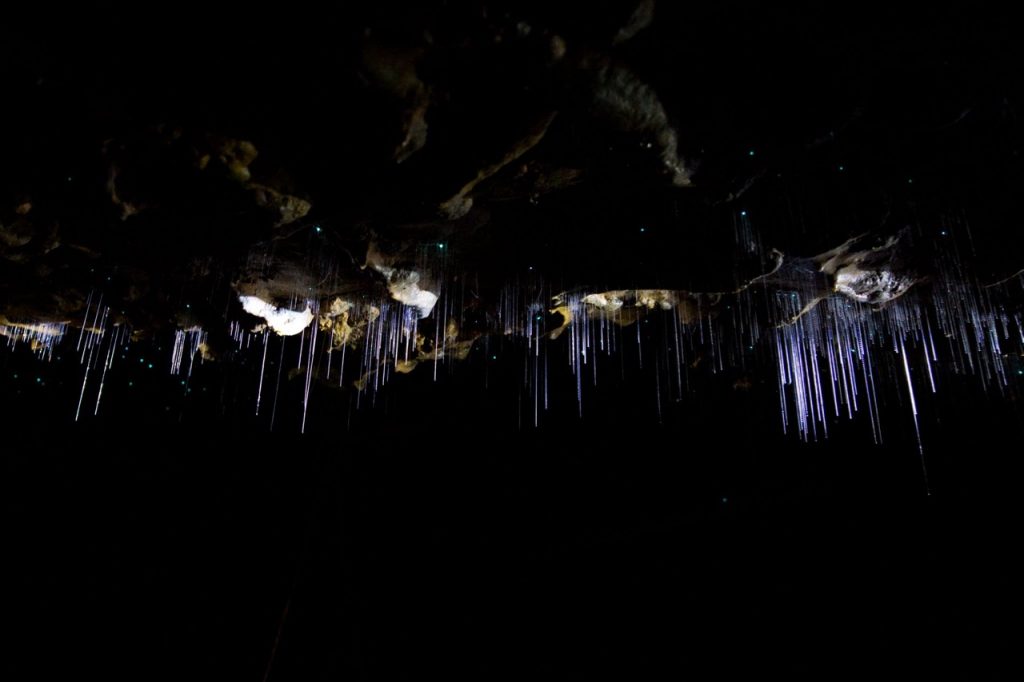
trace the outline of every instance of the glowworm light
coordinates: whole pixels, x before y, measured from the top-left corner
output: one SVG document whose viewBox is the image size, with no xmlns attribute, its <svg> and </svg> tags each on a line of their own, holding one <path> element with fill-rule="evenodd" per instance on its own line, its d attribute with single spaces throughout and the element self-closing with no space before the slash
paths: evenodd
<svg viewBox="0 0 1024 682">
<path fill-rule="evenodd" d="M 354 404 L 374 403 L 380 390 L 395 376 L 428 364 L 436 382 L 441 368 L 467 358 L 474 345 L 501 338 L 522 351 L 522 395 L 529 404 L 520 416 L 539 426 L 551 405 L 551 369 L 563 361 L 572 375 L 578 415 L 584 415 L 588 386 L 596 386 L 602 373 L 619 370 L 625 377 L 624 353 L 652 378 L 655 414 L 660 419 L 664 406 L 690 393 L 694 371 L 720 375 L 769 369 L 777 390 L 781 430 L 809 441 L 827 437 L 832 422 L 866 412 L 874 442 L 884 443 L 883 407 L 893 393 L 905 407 L 923 456 L 921 395 L 939 391 L 946 372 L 976 376 L 984 389 L 1004 395 L 1017 393 L 1024 347 L 1024 325 L 1019 303 L 1020 276 L 986 286 L 971 277 L 953 255 L 942 253 L 930 284 L 915 287 L 878 265 L 884 253 L 876 248 L 855 251 L 856 268 L 837 260 L 843 252 L 828 252 L 825 268 L 838 264 L 832 290 L 823 292 L 810 260 L 783 277 L 759 277 L 737 291 L 711 294 L 655 289 L 554 292 L 539 279 L 507 285 L 499 294 L 484 331 L 465 331 L 466 291 L 442 276 L 429 301 L 399 296 L 389 287 L 390 298 L 321 301 L 307 299 L 303 310 L 275 306 L 255 296 L 239 296 L 243 309 L 267 323 L 251 331 L 237 321 L 228 322 L 228 335 L 240 357 L 256 353 L 255 413 L 263 411 L 268 360 L 277 364 L 270 424 L 275 422 L 282 376 L 302 372 L 301 431 L 306 431 L 314 384 L 354 387 Z M 27 343 L 39 360 L 51 360 L 56 347 L 72 338 L 84 373 L 74 418 L 79 419 L 93 375 L 99 374 L 93 414 L 98 412 L 108 369 L 131 335 L 125 326 L 112 323 L 102 295 L 90 295 L 75 335 L 69 323 L 3 323 L 0 328 L 10 350 Z M 170 374 L 191 377 L 197 355 L 203 361 L 210 334 L 200 327 L 175 330 L 171 347 Z M 735 235 L 743 250 L 758 250 L 759 244 L 745 216 Z M 799 284 L 805 273 L 814 286 Z M 497 359 L 489 349 L 482 357 Z"/>
</svg>

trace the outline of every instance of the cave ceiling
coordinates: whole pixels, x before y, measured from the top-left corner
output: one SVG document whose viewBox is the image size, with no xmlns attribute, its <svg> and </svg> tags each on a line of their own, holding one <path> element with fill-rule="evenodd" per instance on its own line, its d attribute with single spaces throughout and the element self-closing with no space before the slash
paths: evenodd
<svg viewBox="0 0 1024 682">
<path fill-rule="evenodd" d="M 139 7 L 77 7 L 53 17 L 31 9 L 13 11 L 2 30 L 3 123 L 0 141 L 0 320 L 12 339 L 46 324 L 88 329 L 103 301 L 105 322 L 129 329 L 133 340 L 203 328 L 203 356 L 215 359 L 240 330 L 297 334 L 314 327 L 331 336 L 329 350 L 358 346 L 387 303 L 399 304 L 409 341 L 398 372 L 430 358 L 463 356 L 475 340 L 494 334 L 557 337 L 573 324 L 615 313 L 626 326 L 648 311 L 669 311 L 681 325 L 740 302 L 744 292 L 799 292 L 799 304 L 752 312 L 764 330 L 797 323 L 822 301 L 848 301 L 874 313 L 913 290 L 949 280 L 951 266 L 966 271 L 977 290 L 1013 279 L 1021 266 L 1020 231 L 1011 228 L 1021 179 L 1020 46 L 994 16 L 948 8 L 927 13 L 892 7 L 796 8 L 625 0 L 595 5 L 496 2 L 352 3 L 274 8 L 177 6 L 159 14 Z M 958 239 L 954 261 L 944 245 Z M 507 313 L 513 294 L 521 312 Z"/>
</svg>

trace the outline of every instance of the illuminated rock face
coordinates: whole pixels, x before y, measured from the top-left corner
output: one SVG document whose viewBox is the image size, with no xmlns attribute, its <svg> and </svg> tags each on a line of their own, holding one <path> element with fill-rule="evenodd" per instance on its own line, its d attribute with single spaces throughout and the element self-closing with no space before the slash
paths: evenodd
<svg viewBox="0 0 1024 682">
<path fill-rule="evenodd" d="M 881 304 L 891 301 L 904 293 L 913 285 L 915 280 L 910 277 L 897 274 L 887 270 L 866 270 L 857 265 L 851 265 L 840 269 L 835 275 L 835 291 L 861 303 Z"/>
<path fill-rule="evenodd" d="M 873 242 L 865 236 L 849 240 L 838 247 L 814 259 L 821 264 L 820 271 L 831 278 L 834 292 L 844 295 L 861 303 L 884 304 L 901 296 L 919 280 L 908 262 L 909 237 L 906 229 Z"/>
<path fill-rule="evenodd" d="M 381 265 L 373 265 L 374 269 L 386 277 L 388 290 L 392 298 L 402 304 L 416 309 L 421 319 L 429 316 L 439 298 L 436 293 L 419 288 L 420 276 L 416 271 L 402 270 Z"/>
<path fill-rule="evenodd" d="M 240 296 L 239 299 L 245 312 L 264 319 L 268 327 L 281 336 L 293 336 L 300 333 L 309 326 L 314 317 L 309 305 L 302 311 L 291 310 L 274 306 L 255 296 Z"/>
</svg>

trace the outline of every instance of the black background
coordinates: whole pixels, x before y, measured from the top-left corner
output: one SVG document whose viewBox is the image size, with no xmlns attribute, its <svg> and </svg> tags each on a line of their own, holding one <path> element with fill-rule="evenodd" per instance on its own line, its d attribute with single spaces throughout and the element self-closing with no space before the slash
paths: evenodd
<svg viewBox="0 0 1024 682">
<path fill-rule="evenodd" d="M 282 388 L 274 434 L 248 401 L 222 403 L 212 389 L 232 382 L 210 364 L 193 375 L 194 396 L 170 400 L 178 379 L 136 371 L 133 390 L 122 385 L 131 368 L 114 365 L 100 417 L 71 424 L 79 368 L 46 376 L 47 386 L 8 383 L 3 413 L 20 425 L 4 442 L 5 547 L 12 679 L 51 678 L 62 668 L 108 676 L 261 679 L 279 636 L 271 679 L 415 679 L 434 673 L 456 678 L 535 677 L 577 679 L 660 674 L 731 677 L 745 671 L 815 677 L 892 673 L 948 679 L 1005 679 L 1015 646 L 1012 612 L 1019 602 L 1015 446 L 1021 430 L 1016 404 L 980 392 L 975 379 L 949 377 L 937 396 L 920 396 L 931 496 L 927 496 L 908 409 L 894 402 L 882 415 L 887 445 L 872 446 L 866 419 L 834 423 L 828 441 L 806 443 L 780 433 L 774 385 L 758 383 L 741 392 L 696 377 L 693 395 L 663 409 L 663 424 L 654 419 L 651 376 L 642 372 L 585 389 L 582 419 L 571 401 L 556 403 L 538 428 L 518 428 L 518 358 L 508 350 L 501 361 L 476 356 L 434 384 L 427 373 L 398 378 L 378 395 L 377 406 L 350 410 L 348 394 L 316 386 L 311 399 L 307 436 L 297 436 L 302 377 Z M 552 390 L 572 395 L 568 369 L 553 373 Z"/>
</svg>

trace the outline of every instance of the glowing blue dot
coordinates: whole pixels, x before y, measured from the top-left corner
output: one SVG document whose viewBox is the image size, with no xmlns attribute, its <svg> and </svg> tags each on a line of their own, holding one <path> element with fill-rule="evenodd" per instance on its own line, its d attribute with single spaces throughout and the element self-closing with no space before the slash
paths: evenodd
<svg viewBox="0 0 1024 682">
<path fill-rule="evenodd" d="M 438 243 L 437 245 L 438 249 L 443 250 L 445 247 L 446 246 L 442 243 Z"/>
<path fill-rule="evenodd" d="M 18 379 L 19 374 L 14 374 L 13 377 L 14 379 Z"/>
<path fill-rule="evenodd" d="M 134 383 L 130 381 L 129 383 L 128 381 L 128 386 L 131 387 L 133 387 Z"/>
<path fill-rule="evenodd" d="M 908 178 L 908 184 L 913 184 L 913 180 L 912 178 Z"/>
<path fill-rule="evenodd" d="M 190 304 L 186 304 L 186 309 L 190 309 L 191 308 Z"/>
<path fill-rule="evenodd" d="M 722 503 L 726 503 L 728 502 L 728 498 L 726 497 L 722 497 L 721 499 Z"/>
<path fill-rule="evenodd" d="M 940 232 L 941 236 L 947 236 L 947 232 L 944 230 Z"/>
<path fill-rule="evenodd" d="M 183 380 L 179 383 L 183 386 L 186 384 L 185 380 Z"/>
<path fill-rule="evenodd" d="M 36 377 L 36 383 L 40 383 L 42 382 L 42 378 L 40 377 Z"/>
<path fill-rule="evenodd" d="M 322 231 L 322 227 L 318 225 L 314 228 L 317 233 L 321 233 Z"/>
<path fill-rule="evenodd" d="M 646 230 L 646 228 L 644 227 L 642 227 L 638 230 L 642 233 L 644 233 Z"/>
<path fill-rule="evenodd" d="M 152 369 L 154 365 L 152 364 L 154 363 L 148 363 L 147 366 L 150 369 Z"/>
<path fill-rule="evenodd" d="M 497 358 L 497 356 L 496 355 L 492 355 L 492 360 L 496 360 Z"/>
<path fill-rule="evenodd" d="M 745 217 L 747 216 L 747 212 L 746 210 L 742 210 L 740 213 L 741 217 Z"/>
<path fill-rule="evenodd" d="M 748 151 L 748 156 L 752 157 L 755 155 L 755 151 L 752 149 Z"/>
<path fill-rule="evenodd" d="M 535 320 L 538 321 L 542 320 L 542 316 L 539 315 L 535 317 Z"/>
<path fill-rule="evenodd" d="M 843 165 L 839 165 L 838 168 L 839 171 L 841 172 L 845 170 L 845 168 Z"/>
<path fill-rule="evenodd" d="M 528 270 L 531 271 L 533 271 L 533 266 L 528 266 Z"/>
</svg>

